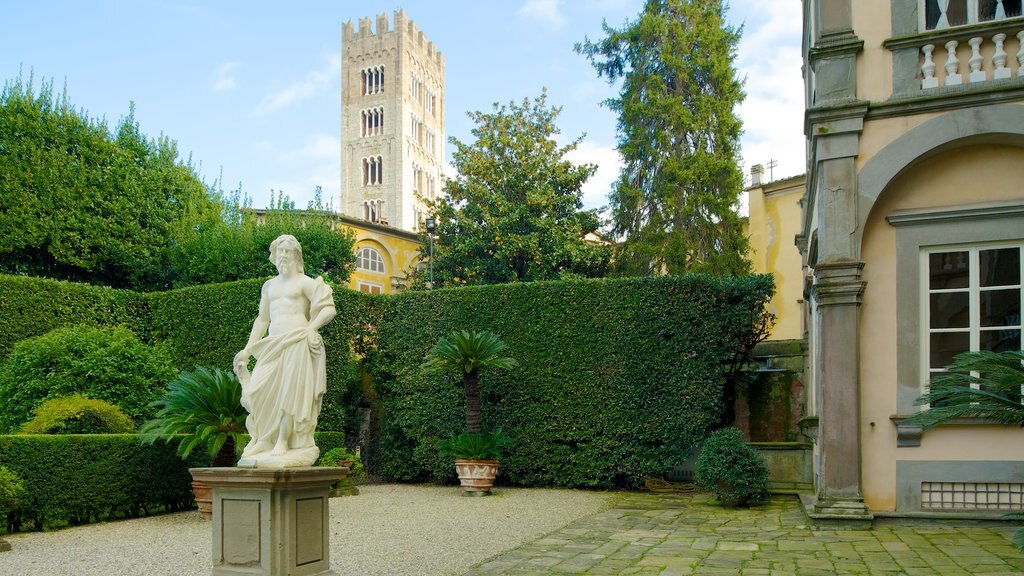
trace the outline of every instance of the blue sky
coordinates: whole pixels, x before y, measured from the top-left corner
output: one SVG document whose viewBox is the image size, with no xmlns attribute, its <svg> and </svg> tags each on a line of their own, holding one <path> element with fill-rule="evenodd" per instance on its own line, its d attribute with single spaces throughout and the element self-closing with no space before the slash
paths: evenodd
<svg viewBox="0 0 1024 576">
<path fill-rule="evenodd" d="M 559 122 L 564 141 L 587 134 L 573 160 L 597 163 L 600 169 L 583 190 L 587 207 L 603 206 L 619 165 L 614 149 L 616 117 L 599 103 L 614 94 L 616 89 L 597 77 L 588 60 L 572 51 L 575 41 L 600 38 L 602 18 L 616 28 L 638 16 L 643 0 L 408 0 L 404 2 L 298 1 L 101 0 L 15 3 L 4 6 L 4 32 L 0 37 L 0 77 L 7 81 L 32 71 L 36 79 L 53 79 L 58 89 L 66 85 L 71 103 L 93 117 L 105 118 L 112 128 L 134 103 L 142 131 L 152 137 L 164 134 L 177 141 L 183 156 L 191 156 L 208 182 L 222 175 L 226 191 L 241 185 L 259 207 L 267 204 L 271 189 L 284 191 L 303 207 L 318 184 L 337 208 L 340 191 L 340 87 L 342 23 L 402 9 L 445 55 L 447 70 L 446 134 L 467 142 L 471 140 L 467 111 L 489 110 L 493 103 L 535 97 L 547 86 L 550 104 L 564 107 Z M 729 22 L 745 26 L 736 63 L 749 95 L 738 111 L 744 120 L 743 159 L 745 173 L 754 164 L 776 159 L 775 178 L 804 173 L 803 109 L 800 50 L 801 0 L 731 0 Z"/>
</svg>

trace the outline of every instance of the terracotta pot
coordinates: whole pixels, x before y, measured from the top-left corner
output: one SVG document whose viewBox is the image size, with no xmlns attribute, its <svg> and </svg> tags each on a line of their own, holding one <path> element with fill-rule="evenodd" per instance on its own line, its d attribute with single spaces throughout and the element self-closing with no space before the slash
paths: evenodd
<svg viewBox="0 0 1024 576">
<path fill-rule="evenodd" d="M 200 481 L 193 481 L 192 484 L 193 495 L 198 507 L 200 513 L 204 519 L 212 520 L 212 488 L 208 483 Z"/>
<path fill-rule="evenodd" d="M 456 459 L 455 464 L 461 485 L 465 493 L 473 495 L 485 495 L 489 493 L 493 485 L 499 465 L 498 460 Z"/>
</svg>

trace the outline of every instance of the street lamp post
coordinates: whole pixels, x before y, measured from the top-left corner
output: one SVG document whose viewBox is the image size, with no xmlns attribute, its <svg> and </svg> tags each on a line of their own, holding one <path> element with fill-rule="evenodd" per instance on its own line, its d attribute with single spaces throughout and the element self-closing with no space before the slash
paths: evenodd
<svg viewBox="0 0 1024 576">
<path fill-rule="evenodd" d="M 433 287 L 433 235 L 436 229 L 436 220 L 432 217 L 428 217 L 425 222 L 426 229 L 428 233 L 429 239 L 429 286 L 431 290 Z"/>
</svg>

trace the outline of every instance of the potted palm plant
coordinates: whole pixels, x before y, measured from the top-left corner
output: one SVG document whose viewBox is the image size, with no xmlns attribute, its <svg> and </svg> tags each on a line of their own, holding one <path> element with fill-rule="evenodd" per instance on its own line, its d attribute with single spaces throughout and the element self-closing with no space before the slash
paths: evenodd
<svg viewBox="0 0 1024 576">
<path fill-rule="evenodd" d="M 491 331 L 468 331 L 462 330 L 442 338 L 427 355 L 422 367 L 431 372 L 458 370 L 461 374 L 465 400 L 466 432 L 440 444 L 442 456 L 454 458 L 457 472 L 465 494 L 484 495 L 490 492 L 499 464 L 500 452 L 510 441 L 499 432 L 484 432 L 481 427 L 481 398 L 479 380 L 481 369 L 489 368 L 509 369 L 517 365 L 516 360 L 504 354 L 508 347 Z"/>
<path fill-rule="evenodd" d="M 150 404 L 157 410 L 156 417 L 139 427 L 139 435 L 143 443 L 152 443 L 158 440 L 179 442 L 177 452 L 182 459 L 188 458 L 196 448 L 203 448 L 212 459 L 212 465 L 216 467 L 229 467 L 234 465 L 245 442 L 247 412 L 241 405 L 241 387 L 234 373 L 198 367 L 190 372 L 183 372 L 169 384 L 166 395 Z M 204 482 L 193 481 L 193 492 L 201 514 L 207 518 L 212 518 L 212 489 Z"/>
</svg>

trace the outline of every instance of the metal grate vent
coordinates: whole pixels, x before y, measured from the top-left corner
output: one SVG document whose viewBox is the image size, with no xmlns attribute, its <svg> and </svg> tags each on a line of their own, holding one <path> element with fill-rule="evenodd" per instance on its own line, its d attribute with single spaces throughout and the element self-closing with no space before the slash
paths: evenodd
<svg viewBox="0 0 1024 576">
<path fill-rule="evenodd" d="M 921 482 L 922 510 L 961 511 L 982 511 L 987 510 L 1010 511 L 1024 511 L 1024 483 L 968 482 Z"/>
</svg>

